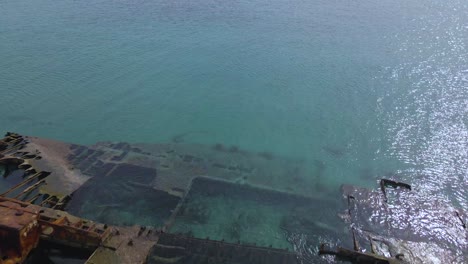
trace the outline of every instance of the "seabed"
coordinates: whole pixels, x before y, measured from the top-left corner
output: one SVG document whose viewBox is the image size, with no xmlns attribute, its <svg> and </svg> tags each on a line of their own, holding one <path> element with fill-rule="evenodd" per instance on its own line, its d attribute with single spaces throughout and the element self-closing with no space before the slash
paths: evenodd
<svg viewBox="0 0 468 264">
<path fill-rule="evenodd" d="M 270 153 L 252 153 L 235 147 L 195 145 L 177 141 L 165 144 L 131 144 L 120 142 L 101 142 L 89 147 L 40 138 L 7 133 L 0 143 L 0 263 L 173 263 L 256 264 L 333 263 L 342 261 L 356 263 L 467 263 L 467 247 L 466 212 L 437 200 L 425 201 L 411 186 L 396 179 L 382 179 L 379 186 L 372 190 L 344 184 L 339 192 L 322 193 L 322 179 L 315 175 L 300 161 L 277 157 Z"/>
</svg>

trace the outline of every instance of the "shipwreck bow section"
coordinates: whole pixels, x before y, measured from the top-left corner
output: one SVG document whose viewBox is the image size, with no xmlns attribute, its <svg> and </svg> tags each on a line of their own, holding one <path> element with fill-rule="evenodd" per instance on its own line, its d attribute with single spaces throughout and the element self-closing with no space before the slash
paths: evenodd
<svg viewBox="0 0 468 264">
<path fill-rule="evenodd" d="M 309 171 L 302 161 L 280 158 L 268 153 L 251 153 L 235 147 L 227 148 L 221 145 L 209 146 L 173 143 L 169 144 L 135 144 L 108 142 L 85 146 L 8 133 L 0 142 L 0 263 L 32 263 L 44 260 L 62 262 L 76 252 L 83 263 L 242 263 L 260 264 L 329 263 L 339 259 L 356 263 L 429 263 L 436 258 L 453 263 L 464 263 L 467 255 L 466 213 L 439 201 L 424 201 L 409 185 L 390 180 L 381 180 L 379 189 L 369 190 L 347 185 L 342 188 L 343 201 L 320 193 L 320 166 Z"/>
</svg>

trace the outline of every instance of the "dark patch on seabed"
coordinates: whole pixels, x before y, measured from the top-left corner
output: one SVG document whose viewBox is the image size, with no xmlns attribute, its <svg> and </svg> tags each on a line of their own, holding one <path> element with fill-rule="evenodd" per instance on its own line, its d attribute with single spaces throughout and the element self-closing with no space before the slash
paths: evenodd
<svg viewBox="0 0 468 264">
<path fill-rule="evenodd" d="M 309 172 L 301 162 L 285 159 L 266 152 L 250 153 L 235 146 L 226 146 L 219 144 L 209 147 L 201 145 L 180 144 L 132 144 L 122 143 L 99 143 L 93 149 L 77 146 L 72 146 L 73 155 L 68 157 L 76 167 L 93 177 L 74 194 L 68 210 L 81 216 L 111 224 L 142 224 L 161 227 L 165 223 L 169 223 L 168 227 L 169 232 L 202 238 L 208 237 L 219 241 L 293 250 L 299 245 L 305 251 L 315 247 L 318 242 L 327 239 L 331 241 L 343 240 L 346 235 L 344 223 L 336 216 L 336 209 L 342 205 L 338 199 L 320 199 L 314 190 L 323 188 L 322 183 L 326 167 L 323 161 L 317 161 Z M 154 208 L 137 200 L 150 200 L 156 204 L 162 203 L 164 213 L 148 212 Z M 304 196 L 293 191 L 312 185 L 310 191 L 302 190 L 313 197 Z M 180 207 L 176 206 L 180 195 L 173 197 L 172 192 L 186 195 Z M 157 194 L 147 195 L 144 186 L 134 190 L 136 185 L 145 184 L 147 189 L 151 189 Z M 154 174 L 154 178 L 140 178 L 140 174 Z M 169 219 L 171 209 L 178 213 L 173 220 Z M 117 165 L 121 162 L 145 165 L 141 167 L 125 164 Z M 169 186 L 160 190 L 159 182 Z M 253 187 L 255 184 L 263 185 L 268 188 Z M 200 173 L 211 178 L 199 177 Z M 318 186 L 309 184 L 310 179 Z M 314 175 L 315 179 L 308 177 L 308 174 Z M 318 259 L 316 255 L 310 258 Z M 159 193 L 161 197 L 154 197 Z"/>
<path fill-rule="evenodd" d="M 73 195 L 67 209 L 70 213 L 96 221 L 108 224 L 117 225 L 139 225 L 159 227 L 163 225 L 165 219 L 168 219 L 174 209 L 179 202 L 179 198 L 171 195 L 166 192 L 152 189 L 150 184 L 156 176 L 156 169 L 147 168 L 128 164 L 119 164 L 108 176 L 98 176 L 94 177 L 88 181 L 78 190 Z"/>
</svg>

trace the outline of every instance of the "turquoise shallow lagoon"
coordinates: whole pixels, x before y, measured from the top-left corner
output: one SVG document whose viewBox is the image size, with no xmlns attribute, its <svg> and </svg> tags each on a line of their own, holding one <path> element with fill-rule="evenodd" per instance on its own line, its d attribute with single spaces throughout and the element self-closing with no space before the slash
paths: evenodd
<svg viewBox="0 0 468 264">
<path fill-rule="evenodd" d="M 0 0 L 0 132 L 11 131 L 83 144 L 106 140 L 137 142 L 178 142 L 233 145 L 252 151 L 263 152 L 317 164 L 326 180 L 324 188 L 337 189 L 341 183 L 375 186 L 375 179 L 382 177 L 399 177 L 413 184 L 419 191 L 449 199 L 459 207 L 467 208 L 468 134 L 468 56 L 466 46 L 468 35 L 468 7 L 466 1 L 416 0 L 351 1 L 347 0 L 277 1 L 254 0 L 220 1 L 113 0 L 51 1 Z"/>
</svg>

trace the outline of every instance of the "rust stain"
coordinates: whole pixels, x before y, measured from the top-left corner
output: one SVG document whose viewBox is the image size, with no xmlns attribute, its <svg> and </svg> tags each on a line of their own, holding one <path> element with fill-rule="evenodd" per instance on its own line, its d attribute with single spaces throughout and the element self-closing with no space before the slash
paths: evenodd
<svg viewBox="0 0 468 264">
<path fill-rule="evenodd" d="M 28 255 L 38 244 L 41 239 L 61 244 L 82 248 L 97 248 L 110 233 L 110 229 L 105 225 L 76 217 L 65 212 L 30 204 L 13 199 L 0 197 L 0 242 L 0 251 L 2 256 L 0 258 L 0 264 L 21 263 L 25 260 Z"/>
<path fill-rule="evenodd" d="M 30 251 L 36 247 L 39 241 L 40 231 L 40 226 L 37 220 L 37 214 L 26 211 L 19 205 L 8 201 L 0 202 L 0 255 L 0 263 L 5 264 L 16 263 L 20 263 L 24 261 L 28 255 Z"/>
</svg>

